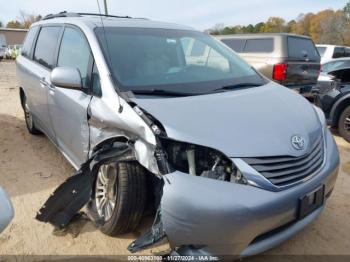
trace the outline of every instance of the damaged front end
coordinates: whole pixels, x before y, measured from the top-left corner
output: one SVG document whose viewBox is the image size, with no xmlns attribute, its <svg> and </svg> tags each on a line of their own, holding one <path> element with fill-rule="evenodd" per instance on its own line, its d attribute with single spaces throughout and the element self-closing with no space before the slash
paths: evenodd
<svg viewBox="0 0 350 262">
<path fill-rule="evenodd" d="M 200 145 L 177 141 L 167 137 L 166 133 L 160 122 L 134 104 L 131 104 L 133 110 L 145 123 L 145 128 L 149 128 L 153 133 L 156 144 L 151 146 L 142 138 L 111 138 L 100 146 L 96 147 L 90 158 L 84 163 L 74 176 L 70 177 L 58 187 L 38 212 L 36 219 L 43 222 L 48 222 L 57 228 L 61 229 L 66 227 L 72 219 L 94 196 L 94 186 L 99 168 L 105 163 L 135 161 L 142 165 L 160 181 L 162 185 L 151 189 L 156 192 L 157 197 L 153 201 L 156 209 L 154 223 L 144 234 L 129 245 L 128 250 L 133 253 L 154 245 L 167 237 L 167 228 L 170 228 L 172 223 L 168 216 L 165 221 L 167 225 L 164 225 L 163 216 L 163 209 L 168 210 L 167 204 L 164 200 L 168 199 L 166 195 L 172 187 L 172 178 L 177 175 L 181 176 L 185 174 L 189 176 L 228 182 L 242 184 L 247 184 L 247 180 L 235 165 L 232 160 L 217 150 Z M 98 225 L 104 222 L 95 217 L 89 216 Z M 173 245 L 171 240 L 171 249 L 178 247 Z M 189 226 L 188 230 L 194 227 Z M 170 240 L 174 237 L 170 236 Z"/>
<path fill-rule="evenodd" d="M 70 177 L 54 191 L 46 202 L 37 213 L 36 219 L 42 222 L 48 222 L 57 228 L 61 229 L 67 226 L 74 216 L 82 208 L 90 201 L 94 183 L 96 179 L 96 175 L 100 166 L 107 162 L 131 161 L 135 160 L 135 155 L 131 144 L 127 144 L 122 142 L 117 142 L 109 141 L 111 142 L 105 145 L 93 154 L 91 158 L 85 163 L 81 167 L 74 176 Z"/>
</svg>

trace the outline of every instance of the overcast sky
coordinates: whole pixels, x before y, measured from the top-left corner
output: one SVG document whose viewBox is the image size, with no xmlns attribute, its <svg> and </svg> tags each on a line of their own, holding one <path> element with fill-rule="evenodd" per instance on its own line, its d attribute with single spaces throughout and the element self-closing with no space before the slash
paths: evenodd
<svg viewBox="0 0 350 262">
<path fill-rule="evenodd" d="M 126 15 L 137 17 L 146 17 L 151 19 L 178 23 L 188 25 L 201 30 L 209 28 L 218 23 L 223 23 L 226 25 L 246 25 L 250 23 L 254 24 L 265 20 L 271 16 L 280 16 L 287 20 L 294 19 L 301 13 L 316 12 L 327 8 L 338 9 L 343 7 L 348 0 L 290 0 L 286 1 L 280 0 L 124 0 L 108 0 L 109 14 Z M 6 5 L 1 3 L 0 7 L 0 19 L 4 24 L 10 20 L 18 18 L 20 10 L 35 14 L 45 15 L 49 13 L 56 13 L 65 10 L 75 12 L 98 12 L 97 4 L 96 0 L 58 0 L 54 1 L 44 0 L 8 0 Z M 100 4 L 103 5 L 103 0 L 100 0 Z"/>
</svg>

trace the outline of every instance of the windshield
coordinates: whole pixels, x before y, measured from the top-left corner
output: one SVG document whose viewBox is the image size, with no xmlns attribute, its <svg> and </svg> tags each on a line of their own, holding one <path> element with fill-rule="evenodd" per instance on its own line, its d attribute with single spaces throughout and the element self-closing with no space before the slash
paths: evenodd
<svg viewBox="0 0 350 262">
<path fill-rule="evenodd" d="M 251 86 L 258 86 L 266 83 L 252 68 L 229 49 L 218 41 L 207 35 L 196 31 L 165 29 L 131 28 L 122 28 L 108 27 L 104 28 L 96 28 L 95 32 L 109 64 L 111 72 L 121 91 L 146 91 L 157 90 L 195 94 L 201 94 L 213 92 L 223 87 L 239 85 L 247 83 Z"/>
<path fill-rule="evenodd" d="M 326 47 L 317 47 L 317 49 L 321 57 L 323 57 L 325 53 L 326 49 Z"/>
</svg>

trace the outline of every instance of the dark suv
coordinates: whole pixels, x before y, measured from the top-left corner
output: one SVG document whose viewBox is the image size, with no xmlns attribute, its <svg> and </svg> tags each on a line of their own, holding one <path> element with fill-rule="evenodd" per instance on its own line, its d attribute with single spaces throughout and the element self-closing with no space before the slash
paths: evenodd
<svg viewBox="0 0 350 262">
<path fill-rule="evenodd" d="M 318 86 L 318 95 L 315 100 L 315 104 L 323 110 L 327 119 L 327 123 L 333 127 L 338 129 L 339 133 L 346 141 L 350 142 L 350 71 L 349 58 L 340 58 L 328 63 L 323 67 Z"/>
<path fill-rule="evenodd" d="M 317 84 L 317 80 L 320 70 L 320 56 L 313 42 L 309 37 L 291 34 L 273 33 L 275 34 L 250 34 L 222 36 L 218 37 L 222 42 L 238 53 L 250 64 L 268 78 L 290 88 L 299 90 L 302 93 L 309 93 L 313 86 Z"/>
</svg>

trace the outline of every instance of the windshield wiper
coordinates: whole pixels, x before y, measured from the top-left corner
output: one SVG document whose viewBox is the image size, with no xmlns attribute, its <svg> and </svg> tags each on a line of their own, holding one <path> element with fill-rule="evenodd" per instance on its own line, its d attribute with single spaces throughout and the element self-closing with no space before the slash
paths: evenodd
<svg viewBox="0 0 350 262">
<path fill-rule="evenodd" d="M 198 95 L 198 94 L 182 92 L 173 91 L 160 89 L 149 89 L 145 90 L 130 90 L 131 92 L 135 94 L 146 95 L 156 95 L 165 96 L 182 97 L 189 96 Z"/>
<path fill-rule="evenodd" d="M 247 88 L 254 87 L 262 86 L 262 84 L 258 83 L 241 83 L 239 84 L 238 84 L 226 86 L 221 87 L 217 89 L 214 89 L 213 92 L 218 92 L 227 91 L 238 90 Z"/>
</svg>

